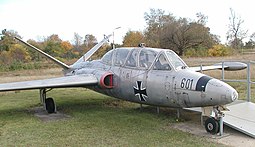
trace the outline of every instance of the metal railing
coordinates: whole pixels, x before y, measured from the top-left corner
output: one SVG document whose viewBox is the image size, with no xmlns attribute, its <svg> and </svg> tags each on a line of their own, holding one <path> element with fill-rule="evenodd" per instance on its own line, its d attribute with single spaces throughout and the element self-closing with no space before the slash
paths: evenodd
<svg viewBox="0 0 255 147">
<path fill-rule="evenodd" d="M 255 64 L 255 61 L 245 61 L 235 60 L 237 61 L 231 60 L 227 60 L 225 61 L 221 61 L 222 63 L 221 80 L 225 82 L 237 82 L 246 83 L 247 85 L 246 84 L 247 91 L 246 95 L 246 99 L 249 103 L 251 101 L 252 85 L 253 84 L 255 84 L 255 81 L 252 81 L 251 74 L 251 65 L 254 64 Z M 246 64 L 247 65 L 246 72 L 246 79 L 226 79 L 225 76 L 225 71 L 223 67 L 224 67 L 224 62 L 241 62 Z M 219 61 L 211 60 L 207 60 L 206 62 L 217 62 L 219 63 Z M 200 67 L 202 70 L 202 62 L 205 63 L 205 62 L 201 61 L 200 62 Z"/>
<path fill-rule="evenodd" d="M 251 64 L 255 64 L 255 62 L 253 61 L 244 61 L 246 62 L 240 61 L 233 61 L 236 62 L 242 62 L 246 64 L 247 65 L 246 72 L 247 73 L 246 80 L 230 79 L 225 79 L 224 68 L 222 68 L 222 72 L 221 77 L 222 75 L 222 81 L 227 82 L 238 82 L 247 83 L 247 92 L 246 99 L 249 103 L 251 100 L 251 85 L 254 84 L 255 84 L 255 82 L 251 80 Z M 224 62 L 226 61 L 223 61 L 222 64 L 222 66 L 224 66 Z"/>
</svg>

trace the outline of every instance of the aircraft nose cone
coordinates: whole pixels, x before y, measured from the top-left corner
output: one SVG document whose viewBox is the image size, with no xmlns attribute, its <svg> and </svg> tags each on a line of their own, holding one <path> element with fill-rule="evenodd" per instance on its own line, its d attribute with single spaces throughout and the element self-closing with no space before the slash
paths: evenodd
<svg viewBox="0 0 255 147">
<path fill-rule="evenodd" d="M 210 97 L 214 102 L 220 104 L 218 105 L 222 105 L 230 103 L 238 99 L 238 94 L 236 90 L 232 87 L 226 83 L 221 81 L 217 79 L 212 79 L 208 81 L 207 87 L 206 91 L 207 91 Z"/>
<path fill-rule="evenodd" d="M 238 99 L 238 95 L 237 91 L 233 88 L 233 93 L 232 91 L 231 98 L 232 102 Z"/>
</svg>

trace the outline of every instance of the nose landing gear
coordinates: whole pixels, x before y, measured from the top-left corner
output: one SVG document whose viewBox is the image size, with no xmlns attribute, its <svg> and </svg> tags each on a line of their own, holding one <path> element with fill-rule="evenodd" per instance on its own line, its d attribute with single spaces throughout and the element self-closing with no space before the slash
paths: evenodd
<svg viewBox="0 0 255 147">
<path fill-rule="evenodd" d="M 211 134 L 215 134 L 219 133 L 219 121 L 218 121 L 214 118 L 212 117 L 208 117 L 210 118 L 206 119 L 205 124 L 205 128 L 207 132 Z"/>
<path fill-rule="evenodd" d="M 203 114 L 201 115 L 209 117 L 205 120 L 205 121 L 204 125 L 207 132 L 211 134 L 218 134 L 218 132 L 221 137 L 223 134 L 223 121 L 224 113 L 220 110 L 219 106 L 215 106 L 217 107 L 208 107 L 204 108 L 203 113 Z M 211 113 L 207 114 L 209 113 L 207 112 L 213 112 L 214 114 L 214 116 L 211 115 Z"/>
</svg>

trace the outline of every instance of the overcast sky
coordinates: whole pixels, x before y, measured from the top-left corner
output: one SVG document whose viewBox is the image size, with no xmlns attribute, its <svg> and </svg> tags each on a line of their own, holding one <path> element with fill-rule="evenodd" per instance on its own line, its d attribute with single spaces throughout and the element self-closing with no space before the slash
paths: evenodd
<svg viewBox="0 0 255 147">
<path fill-rule="evenodd" d="M 120 26 L 122 28 L 115 31 L 115 42 L 120 43 L 128 30 L 137 31 L 143 31 L 145 28 L 144 12 L 149 12 L 149 8 L 161 9 L 178 17 L 183 17 L 192 19 L 196 19 L 196 13 L 200 12 L 208 17 L 207 26 L 211 28 L 211 33 L 220 36 L 223 44 L 226 40 L 226 33 L 228 29 L 230 10 L 231 7 L 244 21 L 243 28 L 248 30 L 250 36 L 255 30 L 255 21 L 254 17 L 255 11 L 252 1 L 246 0 L 0 0 L 0 30 L 4 29 L 17 31 L 25 40 L 29 39 L 33 39 L 37 40 L 43 37 L 49 36 L 53 34 L 58 34 L 61 39 L 71 41 L 73 40 L 74 32 L 76 32 L 83 37 L 87 34 L 95 35 L 99 42 L 103 38 L 103 34 L 107 34 L 112 33 L 113 29 Z"/>
</svg>

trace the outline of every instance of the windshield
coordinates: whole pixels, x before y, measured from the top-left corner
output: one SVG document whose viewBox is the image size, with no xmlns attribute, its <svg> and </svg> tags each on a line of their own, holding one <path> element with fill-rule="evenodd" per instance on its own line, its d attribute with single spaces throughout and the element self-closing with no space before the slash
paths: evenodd
<svg viewBox="0 0 255 147">
<path fill-rule="evenodd" d="M 139 57 L 139 66 L 147 69 L 149 68 L 155 59 L 157 54 L 156 53 L 155 51 L 147 49 L 142 49 L 144 50 L 141 50 Z"/>
<path fill-rule="evenodd" d="M 129 49 L 125 49 L 123 48 L 121 49 L 116 49 L 116 51 L 114 61 L 114 65 L 120 66 L 123 65 L 127 57 L 130 50 Z"/>
<path fill-rule="evenodd" d="M 161 54 L 155 63 L 153 67 L 153 70 L 171 70 L 171 68 L 167 60 L 163 54 Z"/>
<path fill-rule="evenodd" d="M 179 69 L 182 68 L 187 67 L 187 66 L 181 58 L 172 51 L 166 51 L 166 54 L 170 62 L 174 67 L 175 69 Z"/>
<path fill-rule="evenodd" d="M 101 58 L 101 61 L 109 65 L 111 65 L 112 61 L 112 58 L 113 50 L 112 50 L 108 52 Z"/>
</svg>

